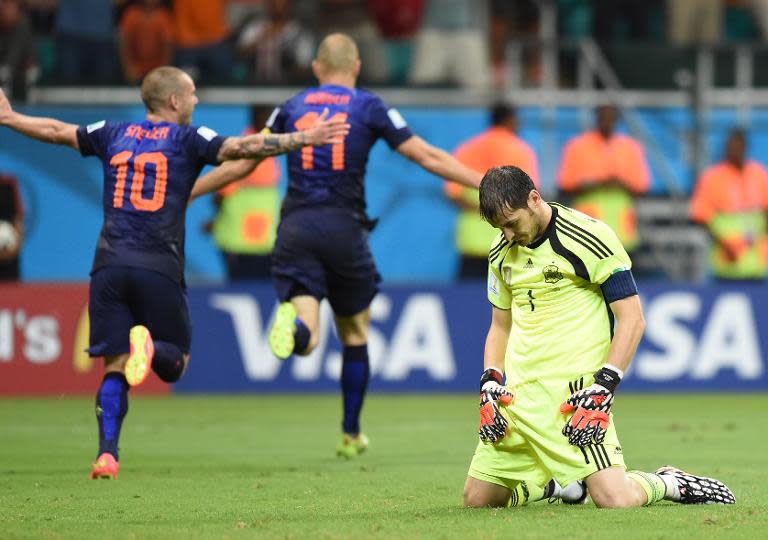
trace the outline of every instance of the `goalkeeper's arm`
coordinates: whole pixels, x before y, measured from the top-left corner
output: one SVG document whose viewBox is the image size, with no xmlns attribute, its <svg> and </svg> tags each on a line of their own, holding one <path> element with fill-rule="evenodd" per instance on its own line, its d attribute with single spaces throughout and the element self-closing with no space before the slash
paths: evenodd
<svg viewBox="0 0 768 540">
<path fill-rule="evenodd" d="M 605 363 L 618 368 L 625 373 L 634 356 L 645 329 L 645 322 L 639 297 L 635 294 L 609 303 L 610 308 L 615 316 L 616 322 L 613 339 L 612 339 Z"/>
<path fill-rule="evenodd" d="M 507 341 L 511 327 L 511 311 L 499 309 L 493 306 L 492 321 L 487 335 L 484 353 L 484 371 L 480 380 L 480 422 L 478 428 L 478 435 L 483 442 L 490 443 L 496 443 L 505 436 L 508 423 L 499 410 L 499 404 L 508 405 L 514 397 L 503 386 L 503 367 Z"/>
</svg>

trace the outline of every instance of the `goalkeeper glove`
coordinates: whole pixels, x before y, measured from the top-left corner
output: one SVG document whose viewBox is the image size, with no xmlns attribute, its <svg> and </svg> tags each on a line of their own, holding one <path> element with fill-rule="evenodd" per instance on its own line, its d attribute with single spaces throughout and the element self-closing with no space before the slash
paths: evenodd
<svg viewBox="0 0 768 540">
<path fill-rule="evenodd" d="M 507 421 L 501 414 L 497 402 L 507 405 L 511 403 L 514 396 L 503 387 L 503 374 L 495 368 L 488 368 L 483 372 L 480 382 L 481 389 L 480 394 L 480 421 L 478 431 L 480 439 L 484 442 L 496 443 L 506 435 Z"/>
<path fill-rule="evenodd" d="M 574 412 L 562 430 L 562 434 L 568 438 L 570 444 L 577 446 L 586 446 L 593 443 L 600 444 L 604 440 L 610 419 L 609 414 L 613 402 L 614 394 L 623 374 L 617 368 L 605 366 L 594 375 L 595 382 L 591 386 L 573 393 L 560 407 L 560 413 Z"/>
</svg>

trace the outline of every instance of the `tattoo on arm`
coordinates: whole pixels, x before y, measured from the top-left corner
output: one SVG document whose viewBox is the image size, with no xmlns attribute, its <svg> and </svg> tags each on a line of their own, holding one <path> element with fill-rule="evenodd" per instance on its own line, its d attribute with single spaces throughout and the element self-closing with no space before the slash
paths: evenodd
<svg viewBox="0 0 768 540">
<path fill-rule="evenodd" d="M 306 145 L 306 137 L 304 133 L 300 131 L 286 134 L 253 135 L 239 138 L 236 146 L 231 153 L 228 153 L 227 158 L 232 159 L 240 159 L 245 158 L 254 159 L 281 154 L 296 150 Z"/>
</svg>

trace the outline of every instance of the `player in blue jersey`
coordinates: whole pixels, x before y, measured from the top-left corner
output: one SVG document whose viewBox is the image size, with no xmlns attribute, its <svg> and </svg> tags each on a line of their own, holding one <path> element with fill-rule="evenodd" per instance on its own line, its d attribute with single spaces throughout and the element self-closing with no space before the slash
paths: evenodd
<svg viewBox="0 0 768 540">
<path fill-rule="evenodd" d="M 465 167 L 449 154 L 429 144 L 413 133 L 397 110 L 390 108 L 375 94 L 355 87 L 361 65 L 356 44 L 345 34 L 330 34 L 321 43 L 312 67 L 320 86 L 306 89 L 276 108 L 266 126 L 273 133 L 292 133 L 314 123 L 324 108 L 330 109 L 329 117 L 346 121 L 352 126 L 344 140 L 332 145 L 302 149 L 288 154 L 289 181 L 273 252 L 272 274 L 280 304 L 269 337 L 270 346 L 275 355 L 284 360 L 292 354 L 307 355 L 318 344 L 319 302 L 326 297 L 334 312 L 337 331 L 343 346 L 341 381 L 344 405 L 343 434 L 336 454 L 349 458 L 365 450 L 368 443 L 360 428 L 359 419 L 369 375 L 369 363 L 367 343 L 370 304 L 378 290 L 380 278 L 368 245 L 368 236 L 373 224 L 366 213 L 364 174 L 370 150 L 378 139 L 384 139 L 391 148 L 436 175 L 468 186 L 477 187 L 482 175 Z M 231 178 L 227 170 L 233 166 L 221 167 L 200 180 L 192 196 L 215 190 Z"/>
<path fill-rule="evenodd" d="M 105 357 L 105 375 L 96 397 L 96 410 L 99 429 L 99 448 L 97 460 L 92 466 L 91 477 L 115 478 L 118 471 L 118 442 L 121 425 L 128 408 L 127 397 L 129 388 L 143 382 L 152 368 L 162 380 L 170 383 L 179 380 L 188 362 L 191 332 L 184 279 L 184 222 L 187 203 L 194 183 L 203 167 L 229 160 L 258 159 L 297 149 L 309 144 L 326 144 L 340 140 L 348 131 L 348 125 L 340 119 L 326 120 L 327 113 L 298 133 L 283 135 L 256 134 L 243 137 L 221 137 L 208 127 L 191 127 L 191 116 L 197 101 L 194 83 L 188 75 L 175 67 L 160 67 L 147 74 L 140 93 L 147 110 L 146 119 L 138 122 L 99 122 L 81 127 L 49 118 L 27 116 L 14 112 L 4 94 L 0 90 L 0 124 L 41 141 L 69 146 L 85 156 L 96 155 L 103 163 L 104 185 L 103 203 L 104 221 L 97 245 L 91 276 L 89 299 L 90 333 L 90 355 Z"/>
</svg>

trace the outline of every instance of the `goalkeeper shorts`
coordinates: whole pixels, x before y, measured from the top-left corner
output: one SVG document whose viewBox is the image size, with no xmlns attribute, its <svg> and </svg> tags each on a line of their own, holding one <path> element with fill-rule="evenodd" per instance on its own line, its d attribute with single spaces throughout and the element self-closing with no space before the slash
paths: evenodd
<svg viewBox="0 0 768 540">
<path fill-rule="evenodd" d="M 585 478 L 593 473 L 608 467 L 625 467 L 622 451 L 616 432 L 615 422 L 612 414 L 604 442 L 583 447 L 572 446 L 561 432 L 571 413 L 560 413 L 559 406 L 575 391 L 592 384 L 592 375 L 573 381 L 535 381 L 508 388 L 516 397 L 509 406 L 500 405 L 500 410 L 509 423 L 507 436 L 496 444 L 479 442 L 469 468 L 468 476 L 512 489 L 521 481 L 542 486 L 554 477 L 563 486 Z"/>
</svg>

